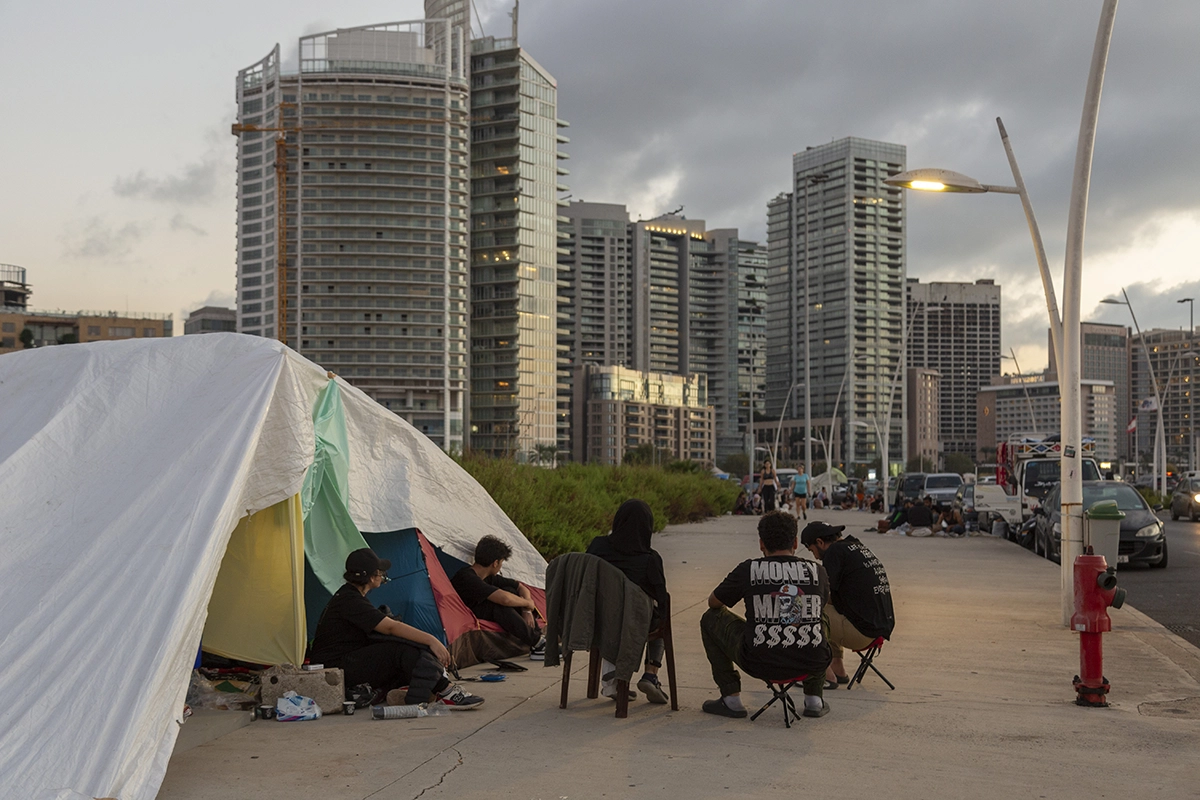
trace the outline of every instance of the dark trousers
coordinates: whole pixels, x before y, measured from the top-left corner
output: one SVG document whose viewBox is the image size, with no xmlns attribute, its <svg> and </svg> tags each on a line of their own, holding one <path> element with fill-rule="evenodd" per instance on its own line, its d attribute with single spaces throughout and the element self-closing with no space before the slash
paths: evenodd
<svg viewBox="0 0 1200 800">
<path fill-rule="evenodd" d="M 478 619 L 497 623 L 507 633 L 528 646 L 532 647 L 537 644 L 541 637 L 541 632 L 537 627 L 528 625 L 518 609 L 497 604 L 486 600 L 471 610 Z"/>
<path fill-rule="evenodd" d="M 763 512 L 766 513 L 776 510 L 775 500 L 776 490 L 774 486 L 766 485 L 761 488 L 761 494 L 763 502 Z"/>
<path fill-rule="evenodd" d="M 746 620 L 727 608 L 709 608 L 702 617 L 700 624 L 702 642 L 710 664 L 713 678 L 723 697 L 741 692 L 741 679 L 737 667 L 751 674 L 745 667 L 742 657 L 742 644 L 744 640 Z M 823 667 L 802 682 L 804 695 L 822 696 L 825 674 Z"/>
<path fill-rule="evenodd" d="M 326 664 L 343 669 L 345 686 L 349 689 L 366 682 L 378 693 L 384 693 L 408 685 L 405 704 L 416 704 L 428 702 L 434 692 L 444 690 L 450 684 L 439 662 L 427 648 L 398 638 L 394 641 L 376 642 Z"/>
</svg>

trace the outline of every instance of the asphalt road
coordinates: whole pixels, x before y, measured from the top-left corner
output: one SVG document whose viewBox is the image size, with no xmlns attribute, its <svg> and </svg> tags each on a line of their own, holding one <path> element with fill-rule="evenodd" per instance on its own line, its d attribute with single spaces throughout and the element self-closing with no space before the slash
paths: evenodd
<svg viewBox="0 0 1200 800">
<path fill-rule="evenodd" d="M 1171 522 L 1168 514 L 1163 513 L 1169 552 L 1169 563 L 1166 569 L 1152 569 L 1142 565 L 1122 566 L 1118 573 L 1119 584 L 1127 589 L 1129 604 L 1195 645 L 1200 646 L 1200 524 L 1183 520 Z"/>
</svg>

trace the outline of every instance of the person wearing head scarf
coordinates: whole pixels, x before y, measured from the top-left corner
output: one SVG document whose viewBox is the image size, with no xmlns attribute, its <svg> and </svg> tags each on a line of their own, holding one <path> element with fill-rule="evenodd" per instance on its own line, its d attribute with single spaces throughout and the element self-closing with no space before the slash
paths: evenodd
<svg viewBox="0 0 1200 800">
<path fill-rule="evenodd" d="M 660 627 L 669 602 L 662 558 L 651 546 L 651 537 L 654 532 L 653 512 L 643 500 L 630 499 L 619 508 L 614 517 L 612 531 L 609 535 L 594 537 L 586 552 L 608 562 L 622 571 L 626 577 L 649 595 L 655 606 L 649 630 L 654 631 Z M 665 704 L 668 700 L 658 678 L 665 647 L 664 639 L 656 638 L 647 643 L 644 672 L 637 685 L 651 703 Z M 602 667 L 602 694 L 613 698 L 616 693 L 615 682 L 610 675 L 615 669 L 614 665 L 606 661 Z"/>
</svg>

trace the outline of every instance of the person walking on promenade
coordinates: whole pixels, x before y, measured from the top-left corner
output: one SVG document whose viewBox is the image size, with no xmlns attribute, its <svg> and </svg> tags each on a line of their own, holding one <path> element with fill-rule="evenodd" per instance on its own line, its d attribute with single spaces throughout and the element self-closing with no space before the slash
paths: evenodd
<svg viewBox="0 0 1200 800">
<path fill-rule="evenodd" d="M 776 510 L 775 498 L 778 485 L 778 479 L 774 468 L 771 461 L 767 459 L 763 465 L 760 476 L 760 491 L 763 502 L 763 514 Z"/>
<path fill-rule="evenodd" d="M 806 468 L 802 465 L 799 470 L 798 474 L 793 480 L 792 486 L 796 504 L 796 509 L 800 511 L 803 519 L 807 519 L 806 511 L 808 506 L 808 493 L 809 477 L 806 472 Z"/>
</svg>

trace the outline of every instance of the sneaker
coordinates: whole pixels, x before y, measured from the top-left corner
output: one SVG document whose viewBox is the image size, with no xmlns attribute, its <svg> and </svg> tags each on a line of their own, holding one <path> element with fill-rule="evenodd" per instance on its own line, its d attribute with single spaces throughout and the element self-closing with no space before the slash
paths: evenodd
<svg viewBox="0 0 1200 800">
<path fill-rule="evenodd" d="M 732 718 L 745 718 L 748 714 L 746 710 L 738 710 L 730 709 L 721 698 L 705 701 L 701 704 L 703 712 Z"/>
<path fill-rule="evenodd" d="M 607 680 L 602 682 L 600 692 L 602 696 L 612 699 L 616 699 L 617 695 L 616 680 Z M 637 693 L 630 688 L 628 691 L 628 700 L 634 700 L 637 698 Z"/>
<path fill-rule="evenodd" d="M 637 684 L 637 688 L 646 695 L 647 700 L 653 704 L 666 704 L 669 699 L 662 687 L 657 675 L 646 673 L 642 677 Z"/>
<path fill-rule="evenodd" d="M 543 635 L 536 644 L 530 649 L 530 660 L 537 661 L 544 661 L 546 648 L 546 639 Z"/>
<path fill-rule="evenodd" d="M 437 701 L 453 710 L 473 710 L 484 704 L 484 698 L 467 692 L 457 685 L 453 685 L 443 694 L 439 695 Z"/>
</svg>

